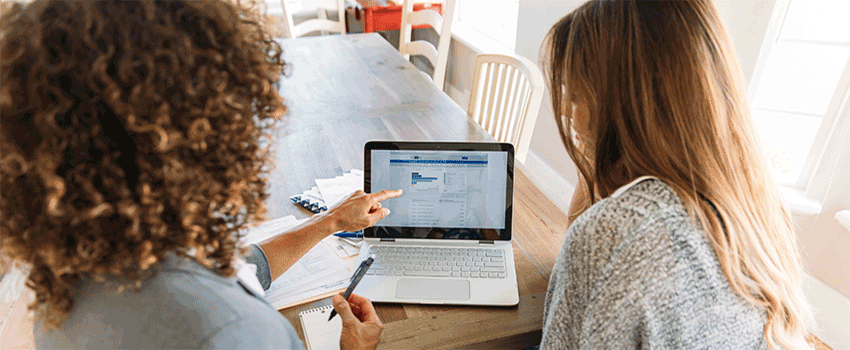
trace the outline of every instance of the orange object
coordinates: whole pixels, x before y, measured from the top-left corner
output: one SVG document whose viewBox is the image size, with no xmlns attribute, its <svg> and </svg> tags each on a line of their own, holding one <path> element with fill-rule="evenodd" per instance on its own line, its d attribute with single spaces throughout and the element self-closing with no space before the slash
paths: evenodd
<svg viewBox="0 0 850 350">
<path fill-rule="evenodd" d="M 399 30 L 401 25 L 401 20 L 402 4 L 396 2 L 391 0 L 356 0 L 362 8 L 355 8 L 354 13 L 354 18 L 362 24 L 365 33 L 370 33 L 375 31 L 392 30 Z M 433 9 L 443 15 L 443 3 L 418 3 L 414 5 L 414 11 L 419 11 L 425 9 Z M 427 25 L 419 25 L 412 28 L 425 28 L 430 27 Z"/>
</svg>

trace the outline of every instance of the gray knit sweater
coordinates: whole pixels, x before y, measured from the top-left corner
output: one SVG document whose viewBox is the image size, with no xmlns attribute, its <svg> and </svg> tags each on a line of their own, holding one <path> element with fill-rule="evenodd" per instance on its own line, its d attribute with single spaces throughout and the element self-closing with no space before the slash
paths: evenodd
<svg viewBox="0 0 850 350">
<path fill-rule="evenodd" d="M 553 268 L 546 298 L 541 349 L 764 349 L 766 345 L 763 334 L 765 314 L 763 310 L 750 305 L 732 289 L 704 231 L 695 229 L 681 201 L 670 187 L 656 178 L 641 178 L 622 188 L 613 195 L 597 203 L 576 219 L 569 229 L 560 254 Z"/>
</svg>

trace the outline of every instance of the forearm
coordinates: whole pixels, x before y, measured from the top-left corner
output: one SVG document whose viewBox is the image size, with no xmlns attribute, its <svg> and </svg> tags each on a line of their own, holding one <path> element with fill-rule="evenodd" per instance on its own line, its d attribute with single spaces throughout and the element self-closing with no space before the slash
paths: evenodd
<svg viewBox="0 0 850 350">
<path fill-rule="evenodd" d="M 319 214 L 312 216 L 303 223 L 277 236 L 268 239 L 258 244 L 265 253 L 268 260 L 272 281 L 280 276 L 323 239 L 336 231 L 336 224 L 333 219 L 325 215 Z"/>
<path fill-rule="evenodd" d="M 385 190 L 372 194 L 366 194 L 361 189 L 353 193 L 343 201 L 335 205 L 327 211 L 320 214 L 313 215 L 302 224 L 288 231 L 260 243 L 259 245 L 265 253 L 269 264 L 270 275 L 272 280 L 280 276 L 324 238 L 335 232 L 343 230 L 353 232 L 372 226 L 391 212 L 387 208 L 382 208 L 379 202 L 386 199 L 398 197 L 402 194 L 401 190 L 391 191 Z"/>
</svg>

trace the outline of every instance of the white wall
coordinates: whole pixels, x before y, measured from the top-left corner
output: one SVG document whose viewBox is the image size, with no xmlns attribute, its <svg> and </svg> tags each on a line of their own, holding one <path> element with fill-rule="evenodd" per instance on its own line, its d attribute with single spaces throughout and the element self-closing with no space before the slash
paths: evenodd
<svg viewBox="0 0 850 350">
<path fill-rule="evenodd" d="M 536 124 L 528 160 L 526 165 L 535 169 L 530 176 L 539 187 L 548 187 L 551 199 L 565 212 L 574 185 L 577 181 L 576 169 L 565 150 L 558 133 L 547 90 Z M 747 83 L 751 77 L 774 4 L 776 0 L 715 0 L 722 19 L 733 40 Z M 526 57 L 541 66 L 541 46 L 548 31 L 558 20 L 585 2 L 585 0 L 565 0 L 561 1 L 541 0 L 519 0 L 519 5 L 516 46 L 516 54 Z M 477 53 L 476 48 L 462 41 L 453 40 L 445 91 L 462 106 L 466 106 L 474 68 L 472 64 Z"/>
<path fill-rule="evenodd" d="M 536 63 L 543 69 L 543 65 L 541 61 L 541 46 L 550 28 L 564 16 L 585 2 L 584 0 L 546 1 L 548 0 L 519 0 L 518 26 L 516 49 L 516 54 L 526 57 Z M 577 172 L 574 164 L 565 149 L 558 133 L 547 86 L 546 93 L 539 114 L 530 150 L 564 179 L 573 186 L 577 183 Z M 562 192 L 571 192 L 572 189 L 563 189 Z"/>
<path fill-rule="evenodd" d="M 751 77 L 773 8 L 775 0 L 715 0 L 722 19 L 732 38 L 741 63 L 745 78 L 748 82 Z M 551 27 L 561 18 L 585 2 L 584 0 L 551 1 L 547 0 L 520 0 L 516 53 L 540 64 L 540 49 L 545 36 Z M 558 134 L 550 101 L 547 94 L 535 130 L 531 150 L 571 184 L 576 184 L 576 173 L 574 164 L 570 161 Z"/>
</svg>

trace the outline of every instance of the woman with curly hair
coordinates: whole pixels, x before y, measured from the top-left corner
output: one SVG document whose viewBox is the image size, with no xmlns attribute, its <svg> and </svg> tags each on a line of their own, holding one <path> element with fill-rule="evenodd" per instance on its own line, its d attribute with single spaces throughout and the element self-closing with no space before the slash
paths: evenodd
<svg viewBox="0 0 850 350">
<path fill-rule="evenodd" d="M 262 219 L 272 130 L 286 110 L 276 86 L 285 66 L 280 49 L 246 6 L 222 1 L 37 1 L 7 10 L 0 22 L 0 254 L 29 268 L 27 286 L 35 292 L 34 307 L 39 313 L 34 336 L 39 348 L 303 348 L 291 325 L 261 297 L 264 289 L 324 237 L 341 230 L 354 231 L 369 227 L 390 213 L 379 201 L 402 194 L 396 190 L 373 194 L 357 193 L 325 213 L 312 216 L 304 224 L 263 243 L 240 249 L 237 232 L 247 224 Z M 347 303 L 338 295 L 333 301 L 343 320 L 342 349 L 376 347 L 382 327 L 370 301 L 355 296 Z"/>
</svg>

